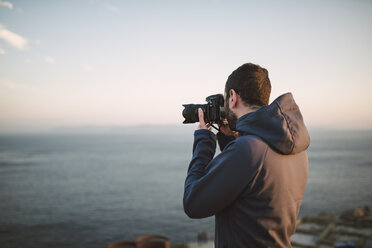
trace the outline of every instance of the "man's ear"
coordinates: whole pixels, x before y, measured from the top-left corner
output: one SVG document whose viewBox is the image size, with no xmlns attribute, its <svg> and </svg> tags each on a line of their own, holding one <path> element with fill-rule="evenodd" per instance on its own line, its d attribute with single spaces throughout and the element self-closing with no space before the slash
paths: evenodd
<svg viewBox="0 0 372 248">
<path fill-rule="evenodd" d="M 237 104 L 238 98 L 238 96 L 235 90 L 234 89 L 230 89 L 229 94 L 230 95 L 229 100 L 230 102 L 229 103 L 232 108 L 235 108 Z"/>
</svg>

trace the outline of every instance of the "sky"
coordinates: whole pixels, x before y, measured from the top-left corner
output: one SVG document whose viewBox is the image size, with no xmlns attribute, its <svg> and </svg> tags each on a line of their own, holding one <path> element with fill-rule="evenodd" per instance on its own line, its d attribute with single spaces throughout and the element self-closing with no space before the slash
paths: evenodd
<svg viewBox="0 0 372 248">
<path fill-rule="evenodd" d="M 291 92 L 300 108 L 306 124 L 310 127 L 346 129 L 372 129 L 372 1 L 335 1 L 202 1 L 84 0 L 78 1 L 36 0 L 30 1 L 0 0 L 0 132 L 45 130 L 62 127 L 156 125 L 173 125 L 182 123 L 182 103 L 204 103 L 207 96 L 223 92 L 227 77 L 239 66 L 248 62 L 258 64 L 268 70 L 272 86 L 270 101 L 287 92 Z"/>
</svg>

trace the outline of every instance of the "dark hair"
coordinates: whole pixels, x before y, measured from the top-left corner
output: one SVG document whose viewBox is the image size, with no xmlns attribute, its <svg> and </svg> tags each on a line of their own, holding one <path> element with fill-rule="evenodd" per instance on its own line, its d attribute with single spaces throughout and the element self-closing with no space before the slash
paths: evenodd
<svg viewBox="0 0 372 248">
<path fill-rule="evenodd" d="M 227 101 L 229 98 L 229 91 L 233 88 L 246 104 L 251 105 L 256 105 L 260 106 L 264 105 L 268 105 L 271 91 L 271 84 L 268 76 L 268 72 L 266 69 L 254 64 L 250 63 L 246 63 L 241 66 L 231 73 L 227 80 L 225 87 L 226 97 Z"/>
</svg>

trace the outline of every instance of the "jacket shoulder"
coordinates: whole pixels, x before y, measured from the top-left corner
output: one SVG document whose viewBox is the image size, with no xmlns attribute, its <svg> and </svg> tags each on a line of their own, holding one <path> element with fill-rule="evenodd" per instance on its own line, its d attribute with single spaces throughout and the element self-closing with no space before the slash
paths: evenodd
<svg viewBox="0 0 372 248">
<path fill-rule="evenodd" d="M 225 148 L 223 153 L 232 153 L 231 156 L 239 159 L 240 163 L 246 164 L 245 163 L 249 162 L 249 164 L 261 164 L 265 157 L 269 146 L 259 137 L 254 135 L 245 135 L 239 137 L 235 140 L 229 143 L 228 147 Z"/>
<path fill-rule="evenodd" d="M 250 148 L 251 149 L 265 149 L 265 151 L 268 147 L 268 144 L 262 139 L 258 136 L 254 135 L 246 135 L 238 137 L 235 141 L 236 145 L 236 146 L 241 148 L 244 149 Z"/>
</svg>

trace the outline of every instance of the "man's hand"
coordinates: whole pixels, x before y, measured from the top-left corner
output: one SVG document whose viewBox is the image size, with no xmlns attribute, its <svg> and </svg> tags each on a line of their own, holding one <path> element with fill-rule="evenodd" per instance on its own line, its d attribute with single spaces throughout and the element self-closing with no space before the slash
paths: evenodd
<svg viewBox="0 0 372 248">
<path fill-rule="evenodd" d="M 234 131 L 232 131 L 228 125 L 219 125 L 220 132 L 224 135 L 227 136 L 234 136 L 236 138 L 239 136 L 238 132 Z"/>
<path fill-rule="evenodd" d="M 211 131 L 211 127 L 209 123 L 207 125 L 205 122 L 204 118 L 204 114 L 201 108 L 198 109 L 199 123 L 198 127 L 199 131 L 201 129 L 205 129 Z"/>
<path fill-rule="evenodd" d="M 219 146 L 221 151 L 225 148 L 227 144 L 235 139 L 239 136 L 238 132 L 234 131 L 232 131 L 228 125 L 219 125 L 219 130 L 220 130 L 217 134 L 217 138 Z"/>
</svg>

